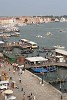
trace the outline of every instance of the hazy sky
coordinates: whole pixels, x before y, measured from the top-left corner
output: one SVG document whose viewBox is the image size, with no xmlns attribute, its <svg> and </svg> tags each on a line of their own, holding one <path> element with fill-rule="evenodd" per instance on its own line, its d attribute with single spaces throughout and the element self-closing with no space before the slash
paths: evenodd
<svg viewBox="0 0 67 100">
<path fill-rule="evenodd" d="M 67 0 L 0 0 L 0 16 L 30 16 L 43 15 L 43 16 L 46 15 L 44 16 L 49 15 L 66 15 L 67 13 Z"/>
</svg>

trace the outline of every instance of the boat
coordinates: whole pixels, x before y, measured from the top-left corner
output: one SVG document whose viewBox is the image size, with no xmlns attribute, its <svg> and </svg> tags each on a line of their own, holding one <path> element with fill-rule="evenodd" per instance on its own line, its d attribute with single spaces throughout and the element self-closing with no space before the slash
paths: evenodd
<svg viewBox="0 0 67 100">
<path fill-rule="evenodd" d="M 31 68 L 35 73 L 39 73 L 44 72 L 44 73 L 48 72 L 48 70 L 42 67 L 38 68 Z"/>
<path fill-rule="evenodd" d="M 39 68 L 35 67 L 37 68 L 30 68 L 36 73 L 40 73 L 44 72 L 45 73 L 49 72 L 53 72 L 57 70 L 55 66 L 50 66 L 52 67 L 45 68 L 41 67 Z"/>
<path fill-rule="evenodd" d="M 41 35 L 37 35 L 36 37 L 41 38 L 45 38 L 45 37 Z"/>
<path fill-rule="evenodd" d="M 66 47 L 63 46 L 57 45 L 52 47 L 59 49 L 64 49 Z"/>
<path fill-rule="evenodd" d="M 11 33 L 11 36 L 18 36 L 16 37 L 20 36 L 20 33 L 19 32 L 18 32 Z"/>
<path fill-rule="evenodd" d="M 59 32 L 64 32 L 64 30 L 60 30 Z"/>
<path fill-rule="evenodd" d="M 51 66 L 47 68 L 48 72 L 53 72 L 57 70 L 58 69 L 54 66 Z"/>
<path fill-rule="evenodd" d="M 47 32 L 46 35 L 48 36 L 53 35 L 51 32 Z"/>
<path fill-rule="evenodd" d="M 42 36 L 40 35 L 38 35 L 35 37 L 42 38 Z"/>
</svg>

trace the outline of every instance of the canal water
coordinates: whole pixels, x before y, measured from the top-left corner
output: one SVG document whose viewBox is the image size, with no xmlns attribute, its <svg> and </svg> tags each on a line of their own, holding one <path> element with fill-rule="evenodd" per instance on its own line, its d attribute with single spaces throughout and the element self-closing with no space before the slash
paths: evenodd
<svg viewBox="0 0 67 100">
<path fill-rule="evenodd" d="M 57 71 L 53 72 L 44 73 L 43 77 L 43 81 L 44 79 L 47 83 L 48 82 L 57 89 L 61 91 L 62 93 L 66 93 L 67 91 L 67 69 L 66 68 L 58 67 L 57 66 Z M 35 74 L 38 75 L 42 80 L 42 74 Z M 59 81 L 58 82 L 58 80 L 59 80 Z"/>
<path fill-rule="evenodd" d="M 11 42 L 19 41 L 21 38 L 25 38 L 37 43 L 40 49 L 44 47 L 50 48 L 51 47 L 56 46 L 54 45 L 59 45 L 64 46 L 67 51 L 67 24 L 65 21 L 64 23 L 60 22 L 57 22 L 53 23 L 48 23 L 40 24 L 30 25 L 19 27 L 20 29 L 20 35 L 21 33 L 20 37 L 12 37 L 6 41 Z M 57 67 L 57 71 L 55 72 L 44 73 L 44 80 L 49 81 L 56 80 L 57 78 L 64 79 L 66 80 L 65 82 L 61 83 L 53 83 L 52 85 L 57 88 L 60 89 L 61 86 L 61 91 L 63 92 L 67 92 L 65 89 L 67 89 L 67 73 L 67 69 L 66 68 L 62 68 L 61 66 L 59 67 Z M 25 55 L 28 56 L 35 56 L 37 55 L 37 51 L 35 51 L 35 52 L 29 55 Z M 15 54 L 17 52 L 22 52 L 18 49 L 14 49 Z M 46 53 L 40 53 L 40 57 L 41 56 L 45 57 Z M 51 35 L 47 35 L 47 33 L 51 33 Z M 37 75 L 40 77 L 42 77 L 42 75 Z"/>
</svg>

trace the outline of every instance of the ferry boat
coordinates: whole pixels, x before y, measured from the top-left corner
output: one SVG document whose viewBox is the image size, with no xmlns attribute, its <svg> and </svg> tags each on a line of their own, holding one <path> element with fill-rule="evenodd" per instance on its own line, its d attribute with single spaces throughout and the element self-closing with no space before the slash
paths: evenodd
<svg viewBox="0 0 67 100">
<path fill-rule="evenodd" d="M 38 48 L 37 43 L 30 41 L 27 43 L 30 44 L 32 49 Z"/>
<path fill-rule="evenodd" d="M 32 49 L 38 48 L 37 43 L 36 43 L 32 41 L 30 41 L 26 39 L 22 39 L 20 40 L 23 44 L 27 44 L 30 45 Z"/>
</svg>

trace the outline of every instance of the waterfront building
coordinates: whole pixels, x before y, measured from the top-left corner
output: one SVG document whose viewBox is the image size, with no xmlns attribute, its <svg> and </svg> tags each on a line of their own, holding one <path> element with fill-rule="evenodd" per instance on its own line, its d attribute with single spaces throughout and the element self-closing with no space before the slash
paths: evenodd
<svg viewBox="0 0 67 100">
<path fill-rule="evenodd" d="M 0 18 L 0 23 L 1 25 L 8 24 L 15 24 L 16 22 L 15 18 L 12 18 L 6 17 L 4 18 Z"/>
<path fill-rule="evenodd" d="M 59 22 L 59 19 L 57 18 L 56 17 L 55 22 Z"/>
<path fill-rule="evenodd" d="M 60 22 L 65 22 L 66 21 L 64 17 L 61 17 L 60 20 Z"/>
<path fill-rule="evenodd" d="M 48 17 L 44 17 L 44 22 L 46 23 L 51 22 L 51 18 Z"/>
</svg>

